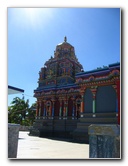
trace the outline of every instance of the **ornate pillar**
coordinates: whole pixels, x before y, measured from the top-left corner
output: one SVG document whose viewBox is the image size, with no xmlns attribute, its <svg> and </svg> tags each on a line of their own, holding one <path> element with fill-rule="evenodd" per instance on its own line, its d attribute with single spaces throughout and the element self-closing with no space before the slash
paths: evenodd
<svg viewBox="0 0 128 166">
<path fill-rule="evenodd" d="M 39 109 L 39 102 L 37 100 L 36 112 L 36 117 L 38 117 Z"/>
<path fill-rule="evenodd" d="M 118 123 L 120 126 L 120 80 L 119 78 L 116 82 L 117 88 L 117 92 L 118 106 Z"/>
<path fill-rule="evenodd" d="M 94 114 L 96 112 L 96 108 L 95 104 L 96 102 L 96 98 L 97 86 L 96 87 L 92 87 L 91 90 L 91 91 L 93 95 L 93 101 L 92 105 L 93 103 L 93 108 L 92 113 Z"/>
<path fill-rule="evenodd" d="M 42 118 L 43 114 L 43 100 L 41 100 L 41 105 L 40 103 L 41 107 L 41 111 L 40 115 Z"/>
<path fill-rule="evenodd" d="M 117 89 L 117 85 L 113 85 L 114 90 L 115 88 L 116 96 L 116 110 L 115 110 L 118 114 L 118 96 Z"/>
<path fill-rule="evenodd" d="M 39 101 L 39 115 L 38 115 L 40 118 L 41 114 L 41 101 Z"/>
<path fill-rule="evenodd" d="M 81 113 L 85 112 L 84 111 L 84 95 L 86 87 L 84 84 L 81 88 L 80 95 L 81 93 Z"/>
<path fill-rule="evenodd" d="M 73 119 L 75 115 L 75 107 L 76 109 L 75 102 L 75 97 L 72 98 L 73 102 L 73 106 L 72 115 Z"/>
<path fill-rule="evenodd" d="M 52 103 L 50 103 L 49 114 L 49 116 L 52 116 Z"/>
<path fill-rule="evenodd" d="M 46 101 L 44 99 L 44 110 L 43 115 L 45 118 L 46 114 Z"/>
<path fill-rule="evenodd" d="M 77 103 L 75 103 L 75 111 L 76 109 L 75 115 L 77 118 Z"/>
<path fill-rule="evenodd" d="M 81 95 L 81 113 L 85 112 L 84 111 L 84 92 L 82 92 Z"/>
<path fill-rule="evenodd" d="M 68 102 L 66 100 L 66 118 L 68 115 Z"/>
<path fill-rule="evenodd" d="M 116 111 L 118 114 L 118 124 L 120 124 L 120 80 L 117 80 L 115 85 L 113 85 L 114 90 L 115 88 L 116 94 Z"/>
<path fill-rule="evenodd" d="M 73 110 L 72 115 L 74 118 L 75 114 L 75 101 L 73 101 Z"/>
<path fill-rule="evenodd" d="M 64 105 L 63 116 L 67 117 L 67 99 L 65 97 L 64 101 Z"/>
<path fill-rule="evenodd" d="M 55 101 L 56 100 L 52 99 L 52 117 L 54 117 L 54 107 Z"/>
<path fill-rule="evenodd" d="M 64 106 L 63 115 L 65 118 L 66 114 L 66 101 L 64 101 Z"/>
<path fill-rule="evenodd" d="M 59 116 L 61 119 L 62 113 L 62 99 L 60 97 L 59 102 L 60 100 L 60 105 Z"/>
</svg>

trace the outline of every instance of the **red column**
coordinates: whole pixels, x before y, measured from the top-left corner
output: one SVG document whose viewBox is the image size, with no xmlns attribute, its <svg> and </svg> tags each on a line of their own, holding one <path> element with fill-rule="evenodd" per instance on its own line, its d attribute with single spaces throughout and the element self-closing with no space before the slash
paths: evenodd
<svg viewBox="0 0 128 166">
<path fill-rule="evenodd" d="M 67 98 L 65 96 L 63 99 L 64 103 L 63 112 L 63 116 L 67 116 Z"/>
<path fill-rule="evenodd" d="M 66 116 L 66 105 L 64 100 L 64 107 L 63 112 L 63 116 Z"/>
<path fill-rule="evenodd" d="M 85 112 L 84 111 L 84 93 L 82 93 L 81 96 L 81 113 Z"/>
<path fill-rule="evenodd" d="M 37 101 L 36 114 L 36 118 L 38 116 L 39 110 L 39 102 Z"/>
<path fill-rule="evenodd" d="M 39 118 L 41 115 L 41 101 L 39 101 L 38 114 Z"/>
<path fill-rule="evenodd" d="M 43 116 L 43 101 L 41 99 L 41 115 L 39 116 Z"/>
</svg>

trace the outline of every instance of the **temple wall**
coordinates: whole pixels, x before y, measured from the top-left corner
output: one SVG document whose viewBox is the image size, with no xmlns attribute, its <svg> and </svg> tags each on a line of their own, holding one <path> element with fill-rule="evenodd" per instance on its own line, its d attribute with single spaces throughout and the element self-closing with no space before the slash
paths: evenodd
<svg viewBox="0 0 128 166">
<path fill-rule="evenodd" d="M 99 86 L 97 89 L 97 91 L 95 97 L 95 113 L 116 112 L 118 108 L 117 107 L 117 101 L 116 92 L 112 86 L 113 85 L 108 85 L 110 86 Z M 84 98 L 84 113 L 93 113 L 93 94 L 89 88 L 88 87 L 85 91 Z"/>
<path fill-rule="evenodd" d="M 96 111 L 97 113 L 110 112 L 116 112 L 116 93 L 113 87 L 111 86 L 101 86 L 103 87 L 98 87 L 98 88 L 96 96 Z"/>
<path fill-rule="evenodd" d="M 72 116 L 76 116 L 77 118 L 77 111 L 83 112 L 84 113 L 103 113 L 118 112 L 119 108 L 119 98 L 117 92 L 114 88 L 113 85 L 108 85 L 106 86 L 99 86 L 95 89 L 89 88 L 85 89 L 83 97 L 84 106 L 82 107 L 84 108 L 83 111 L 81 111 L 82 106 L 81 108 L 82 97 L 80 97 L 80 106 L 79 110 L 78 110 L 77 101 L 79 95 L 75 96 L 75 98 L 73 98 L 73 97 L 69 92 L 65 98 L 61 93 L 62 100 L 57 97 L 53 103 L 52 98 L 51 99 L 45 102 L 44 103 L 42 98 L 38 101 L 37 112 L 37 116 L 41 116 L 39 117 L 45 116 L 67 116 L 71 117 Z M 50 103 L 50 107 L 49 109 L 51 113 L 48 115 L 48 109 L 47 102 L 49 101 Z M 69 96 L 68 100 L 65 99 Z M 60 113 L 61 111 L 61 115 Z"/>
<path fill-rule="evenodd" d="M 86 89 L 84 96 L 84 104 L 85 108 L 84 106 L 84 112 L 87 113 L 92 113 L 93 107 L 92 102 L 93 104 L 93 98 L 91 90 L 89 89 L 90 88 Z"/>
</svg>

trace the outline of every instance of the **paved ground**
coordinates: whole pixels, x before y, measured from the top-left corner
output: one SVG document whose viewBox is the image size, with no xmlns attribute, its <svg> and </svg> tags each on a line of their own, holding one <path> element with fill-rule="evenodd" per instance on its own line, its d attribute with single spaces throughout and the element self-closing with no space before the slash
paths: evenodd
<svg viewBox="0 0 128 166">
<path fill-rule="evenodd" d="M 17 159 L 88 159 L 89 157 L 89 145 L 87 144 L 72 143 L 72 142 L 63 141 L 44 138 L 29 136 L 28 137 L 28 132 L 19 132 L 18 149 L 17 155 Z"/>
</svg>

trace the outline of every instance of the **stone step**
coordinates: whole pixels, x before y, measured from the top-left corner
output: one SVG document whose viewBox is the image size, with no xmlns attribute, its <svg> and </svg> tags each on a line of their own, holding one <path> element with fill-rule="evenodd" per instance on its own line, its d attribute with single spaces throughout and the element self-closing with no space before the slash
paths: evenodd
<svg viewBox="0 0 128 166">
<path fill-rule="evenodd" d="M 118 113 L 114 112 L 115 113 L 111 112 L 113 113 L 109 112 L 111 113 L 82 113 L 81 116 L 85 118 L 96 116 L 94 117 L 117 117 L 118 115 Z"/>
<path fill-rule="evenodd" d="M 100 123 L 115 123 L 119 120 L 116 118 L 108 118 L 104 117 L 106 118 L 92 117 L 94 118 L 82 118 L 81 117 L 80 122 L 91 123 L 97 123 L 95 122 Z"/>
</svg>

